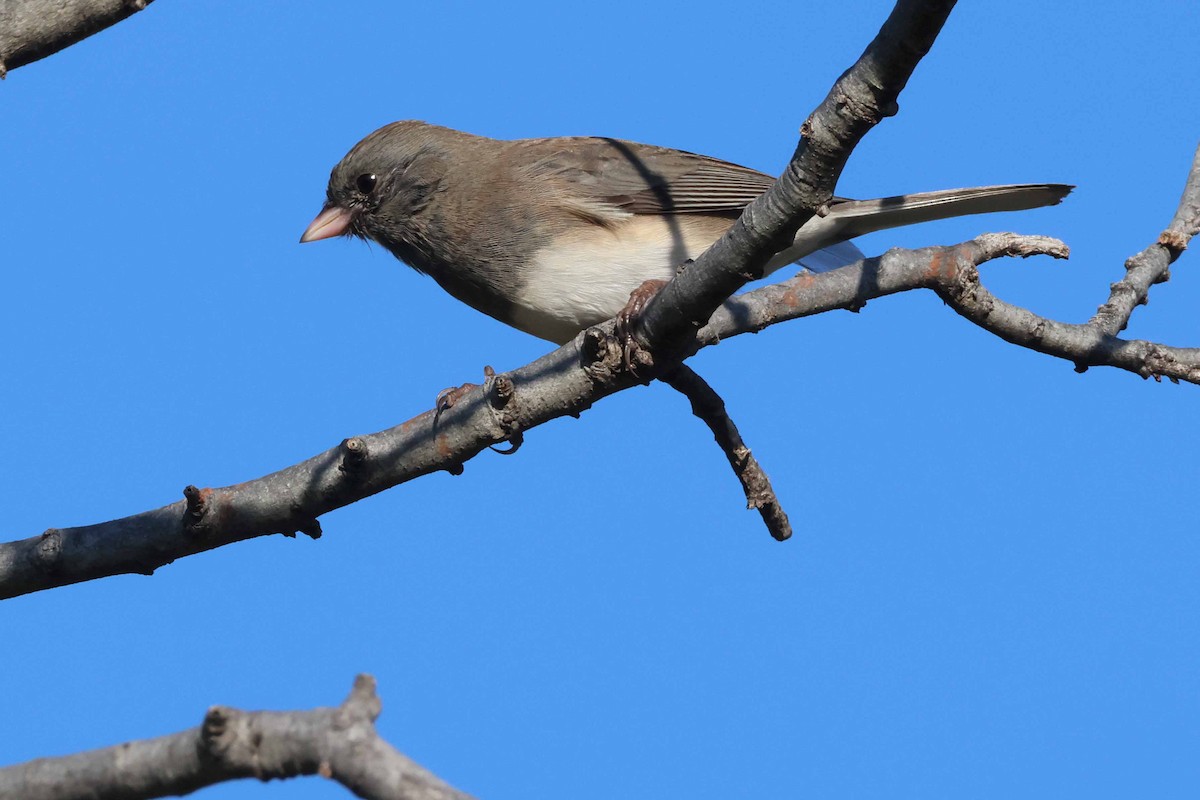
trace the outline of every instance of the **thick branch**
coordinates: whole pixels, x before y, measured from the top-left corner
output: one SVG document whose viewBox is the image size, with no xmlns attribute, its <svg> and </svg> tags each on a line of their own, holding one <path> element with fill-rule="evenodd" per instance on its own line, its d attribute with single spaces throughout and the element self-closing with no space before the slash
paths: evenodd
<svg viewBox="0 0 1200 800">
<path fill-rule="evenodd" d="M 702 377 L 685 365 L 681 364 L 660 378 L 689 399 L 693 413 L 707 425 L 743 487 L 748 507 L 758 509 L 771 535 L 779 542 L 790 538 L 792 531 L 788 518 L 781 506 L 769 479 L 750 450 L 745 444 L 735 424 L 728 414 L 723 399 Z"/>
<path fill-rule="evenodd" d="M 44 758 L 0 769 L 0 797 L 27 800 L 92 800 L 99 797 L 135 800 L 187 794 L 207 786 L 230 780 L 253 777 L 263 781 L 316 774 L 339 782 L 357 796 L 374 800 L 469 800 L 469 796 L 457 791 L 406 757 L 378 736 L 374 724 L 381 708 L 373 678 L 360 674 L 347 698 L 340 707 L 288 712 L 246 712 L 219 706 L 210 707 L 201 726 L 175 734 L 57 758 Z"/>
<path fill-rule="evenodd" d="M 146 7 L 152 0 L 23 0 L 0 0 L 0 79 L 9 71 L 53 54 L 123 20 Z"/>
<path fill-rule="evenodd" d="M 882 119 L 898 112 L 897 99 L 921 58 L 928 52 L 954 5 L 954 0 L 899 0 L 880 31 L 855 64 L 837 80 L 826 98 L 801 127 L 801 139 L 785 172 L 767 192 L 749 205 L 734 226 L 692 264 L 666 285 L 640 317 L 640 339 L 654 350 L 671 352 L 684 345 L 726 299 L 750 281 L 760 277 L 769 258 L 790 244 L 798 229 L 832 198 L 840 174 L 857 143 Z"/>
</svg>

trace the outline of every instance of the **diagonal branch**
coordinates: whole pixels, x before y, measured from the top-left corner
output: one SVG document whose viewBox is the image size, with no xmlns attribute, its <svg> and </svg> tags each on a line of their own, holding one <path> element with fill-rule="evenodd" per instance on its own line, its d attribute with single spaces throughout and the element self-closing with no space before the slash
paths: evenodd
<svg viewBox="0 0 1200 800">
<path fill-rule="evenodd" d="M 777 541 L 784 541 L 792 536 L 792 529 L 787 516 L 780 504 L 768 477 L 743 440 L 735 424 L 728 414 L 723 399 L 700 375 L 683 363 L 659 378 L 689 399 L 693 413 L 707 425 L 743 487 L 748 507 L 758 509 L 768 530 Z"/>
<path fill-rule="evenodd" d="M 1180 203 L 1171 222 L 1154 243 L 1127 261 L 1125 265 L 1126 275 L 1111 287 L 1110 296 L 1088 323 L 1106 334 L 1114 335 L 1125 329 L 1135 308 L 1146 303 L 1150 286 L 1169 280 L 1169 268 L 1185 249 L 1193 236 L 1200 231 L 1200 148 L 1198 146 Z"/>
<path fill-rule="evenodd" d="M 152 0 L 57 0 L 50 2 L 43 0 L 0 0 L 0 78 L 4 77 L 8 71 L 51 55 L 127 18 L 144 9 Z"/>
<path fill-rule="evenodd" d="M 784 173 L 767 192 L 750 204 L 729 231 L 663 288 L 640 316 L 638 329 L 641 341 L 654 351 L 672 353 L 685 344 L 727 298 L 761 275 L 770 258 L 790 244 L 798 229 L 831 199 L 841 173 L 856 145 L 878 122 L 898 112 L 897 99 L 921 59 L 928 52 L 955 4 L 954 0 L 899 0 L 874 40 L 849 70 L 839 77 L 824 100 L 801 127 L 801 139 Z"/>
<path fill-rule="evenodd" d="M 455 790 L 396 750 L 379 736 L 373 724 L 382 709 L 373 678 L 359 674 L 347 699 L 339 707 L 287 712 L 246 712 L 216 705 L 208 710 L 201 726 L 174 734 L 56 758 L 44 758 L 0 769 L 0 797 L 27 800 L 89 800 L 100 797 L 119 797 L 125 800 L 138 800 L 187 794 L 221 782 L 252 777 L 264 781 L 315 774 L 339 782 L 356 795 L 371 800 L 470 800 L 470 796 Z"/>
</svg>

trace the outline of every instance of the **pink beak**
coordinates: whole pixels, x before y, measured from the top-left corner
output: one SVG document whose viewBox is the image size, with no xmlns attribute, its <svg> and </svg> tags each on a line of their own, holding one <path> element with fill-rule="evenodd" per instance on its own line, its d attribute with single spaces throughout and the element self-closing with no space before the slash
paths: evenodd
<svg viewBox="0 0 1200 800">
<path fill-rule="evenodd" d="M 335 237 L 346 233 L 352 220 L 352 215 L 350 211 L 336 206 L 331 206 L 323 209 L 307 228 L 300 239 L 300 244 Z"/>
</svg>

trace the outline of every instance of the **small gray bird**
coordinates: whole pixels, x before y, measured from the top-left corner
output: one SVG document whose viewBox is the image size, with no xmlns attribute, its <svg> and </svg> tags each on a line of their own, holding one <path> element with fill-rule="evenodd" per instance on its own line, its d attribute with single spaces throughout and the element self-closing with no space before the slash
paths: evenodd
<svg viewBox="0 0 1200 800">
<path fill-rule="evenodd" d="M 695 258 L 726 231 L 747 205 L 771 186 L 774 177 L 708 156 L 609 138 L 571 137 L 500 141 L 412 120 L 382 126 L 358 143 L 331 171 L 325 206 L 303 234 L 302 243 L 348 234 L 376 241 L 419 272 L 429 274 L 454 297 L 506 324 L 556 343 L 566 342 L 582 329 L 617 315 L 643 281 L 669 279 L 687 259 Z M 813 272 L 836 268 L 863 257 L 849 239 L 869 232 L 926 221 L 987 212 L 1021 210 L 1057 204 L 1073 187 L 1057 184 L 1029 184 L 957 189 L 863 201 L 835 198 L 826 216 L 814 216 L 797 234 L 792 245 L 769 262 L 768 273 L 796 261 Z"/>
</svg>

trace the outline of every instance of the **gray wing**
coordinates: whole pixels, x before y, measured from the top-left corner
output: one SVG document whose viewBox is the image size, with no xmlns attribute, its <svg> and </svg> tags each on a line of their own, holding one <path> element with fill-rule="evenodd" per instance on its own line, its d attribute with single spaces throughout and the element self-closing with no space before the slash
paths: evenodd
<svg viewBox="0 0 1200 800">
<path fill-rule="evenodd" d="M 514 160 L 531 176 L 548 180 L 580 199 L 608 204 L 632 214 L 671 214 L 698 213 L 734 216 L 772 185 L 775 179 L 761 172 L 720 160 L 684 151 L 607 138 L 565 137 L 563 138 L 513 141 L 510 146 L 521 151 Z"/>
</svg>

